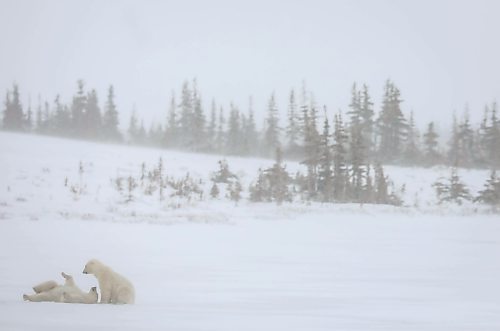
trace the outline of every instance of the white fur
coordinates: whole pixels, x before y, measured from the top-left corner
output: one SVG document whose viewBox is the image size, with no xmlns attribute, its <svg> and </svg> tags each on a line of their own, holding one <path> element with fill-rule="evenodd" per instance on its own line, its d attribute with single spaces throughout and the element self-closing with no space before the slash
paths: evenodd
<svg viewBox="0 0 500 331">
<path fill-rule="evenodd" d="M 33 287 L 33 290 L 36 292 L 34 293 L 39 293 L 48 291 L 58 286 L 57 282 L 56 282 L 52 280 L 51 281 L 47 281 L 39 284 Z"/>
<path fill-rule="evenodd" d="M 101 297 L 100 303 L 127 304 L 133 304 L 135 300 L 135 293 L 134 288 L 131 282 L 121 275 L 117 273 L 107 266 L 96 259 L 91 259 L 85 266 L 83 273 L 88 274 L 93 274 L 97 279 L 100 287 Z"/>
<path fill-rule="evenodd" d="M 62 276 L 66 279 L 64 285 L 59 285 L 54 281 L 48 281 L 40 284 L 34 287 L 36 293 L 32 295 L 23 294 L 23 299 L 27 301 L 40 302 L 48 301 L 53 302 L 80 303 L 85 303 L 89 304 L 93 303 L 97 303 L 98 297 L 97 292 L 95 287 L 90 289 L 89 293 L 84 293 L 75 283 L 73 277 L 62 272 Z"/>
<path fill-rule="evenodd" d="M 88 293 L 76 293 L 72 291 L 65 291 L 63 294 L 63 302 L 68 303 L 77 303 L 90 304 L 94 304 L 98 302 L 98 295 L 96 287 L 92 287 L 89 291 Z"/>
</svg>

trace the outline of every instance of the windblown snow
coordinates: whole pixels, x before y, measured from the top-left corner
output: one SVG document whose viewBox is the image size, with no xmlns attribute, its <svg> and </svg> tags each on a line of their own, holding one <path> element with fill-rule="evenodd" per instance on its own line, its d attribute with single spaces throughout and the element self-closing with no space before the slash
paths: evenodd
<svg viewBox="0 0 500 331">
<path fill-rule="evenodd" d="M 280 205 L 248 202 L 246 191 L 238 205 L 223 196 L 215 200 L 209 197 L 210 173 L 216 170 L 219 156 L 186 153 L 149 148 L 98 144 L 0 132 L 0 330 L 7 330 L 334 330 L 500 330 L 500 217 L 474 205 L 437 205 L 432 183 L 449 172 L 447 168 L 411 168 L 387 167 L 386 172 L 397 185 L 405 185 L 404 207 L 375 206 L 351 204 L 287 203 Z M 81 274 L 85 264 L 90 258 L 98 258 L 132 281 L 136 289 L 136 303 L 132 305 L 94 305 L 24 302 L 21 296 L 39 282 L 53 279 L 61 283 L 60 271 L 71 274 L 84 292 L 98 283 L 93 276 Z M 168 196 L 163 200 L 135 192 L 132 201 L 127 202 L 112 182 L 119 176 L 138 176 L 143 163 L 153 167 L 162 157 L 167 175 L 178 177 L 189 175 L 201 183 L 204 198 L 187 200 Z M 240 177 L 245 192 L 260 168 L 271 166 L 272 160 L 227 157 L 229 167 Z M 460 174 L 473 193 L 480 190 L 489 172 L 480 170 L 461 170 Z M 288 171 L 300 170 L 300 164 L 287 162 Z"/>
</svg>

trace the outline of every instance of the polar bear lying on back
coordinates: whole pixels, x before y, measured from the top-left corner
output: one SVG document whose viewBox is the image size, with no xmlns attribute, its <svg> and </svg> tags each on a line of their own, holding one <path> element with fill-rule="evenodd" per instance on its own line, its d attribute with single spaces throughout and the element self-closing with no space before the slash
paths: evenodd
<svg viewBox="0 0 500 331">
<path fill-rule="evenodd" d="M 54 281 L 47 281 L 33 287 L 35 294 L 30 295 L 24 294 L 23 299 L 27 301 L 40 302 L 46 301 L 53 302 L 78 303 L 95 304 L 98 300 L 98 296 L 96 287 L 92 287 L 88 293 L 84 293 L 75 283 L 73 277 L 62 272 L 61 275 L 65 278 L 65 282 L 63 285 L 59 285 Z"/>
<path fill-rule="evenodd" d="M 114 271 L 109 267 L 95 259 L 91 259 L 85 266 L 83 273 L 86 274 L 93 274 L 97 279 L 99 284 L 101 295 L 100 303 L 127 304 L 133 304 L 135 300 L 135 292 L 132 283 L 124 277 Z"/>
</svg>

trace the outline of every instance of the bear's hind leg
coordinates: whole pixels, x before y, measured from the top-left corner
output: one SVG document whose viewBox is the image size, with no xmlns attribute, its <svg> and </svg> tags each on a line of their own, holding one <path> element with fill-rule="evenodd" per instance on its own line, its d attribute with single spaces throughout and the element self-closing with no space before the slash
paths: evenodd
<svg viewBox="0 0 500 331">
<path fill-rule="evenodd" d="M 48 291 L 54 288 L 59 285 L 54 281 L 52 279 L 51 281 L 47 281 L 39 284 L 33 287 L 33 289 L 35 292 L 36 293 L 40 293 Z"/>
<path fill-rule="evenodd" d="M 65 279 L 65 286 L 74 286 L 76 285 L 72 276 L 65 273 L 66 272 L 61 272 L 62 277 Z"/>
</svg>

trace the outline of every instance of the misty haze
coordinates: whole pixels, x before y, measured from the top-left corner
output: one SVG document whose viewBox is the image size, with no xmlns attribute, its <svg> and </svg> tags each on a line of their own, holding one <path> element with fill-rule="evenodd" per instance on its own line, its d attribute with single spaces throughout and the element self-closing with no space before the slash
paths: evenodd
<svg viewBox="0 0 500 331">
<path fill-rule="evenodd" d="M 500 82 L 499 3 L 492 1 L 252 1 L 124 1 L 0 0 L 0 27 L 4 32 L 0 50 L 0 266 L 0 329 L 5 330 L 288 330 L 499 330 L 500 326 L 500 119 L 498 102 Z"/>
</svg>

